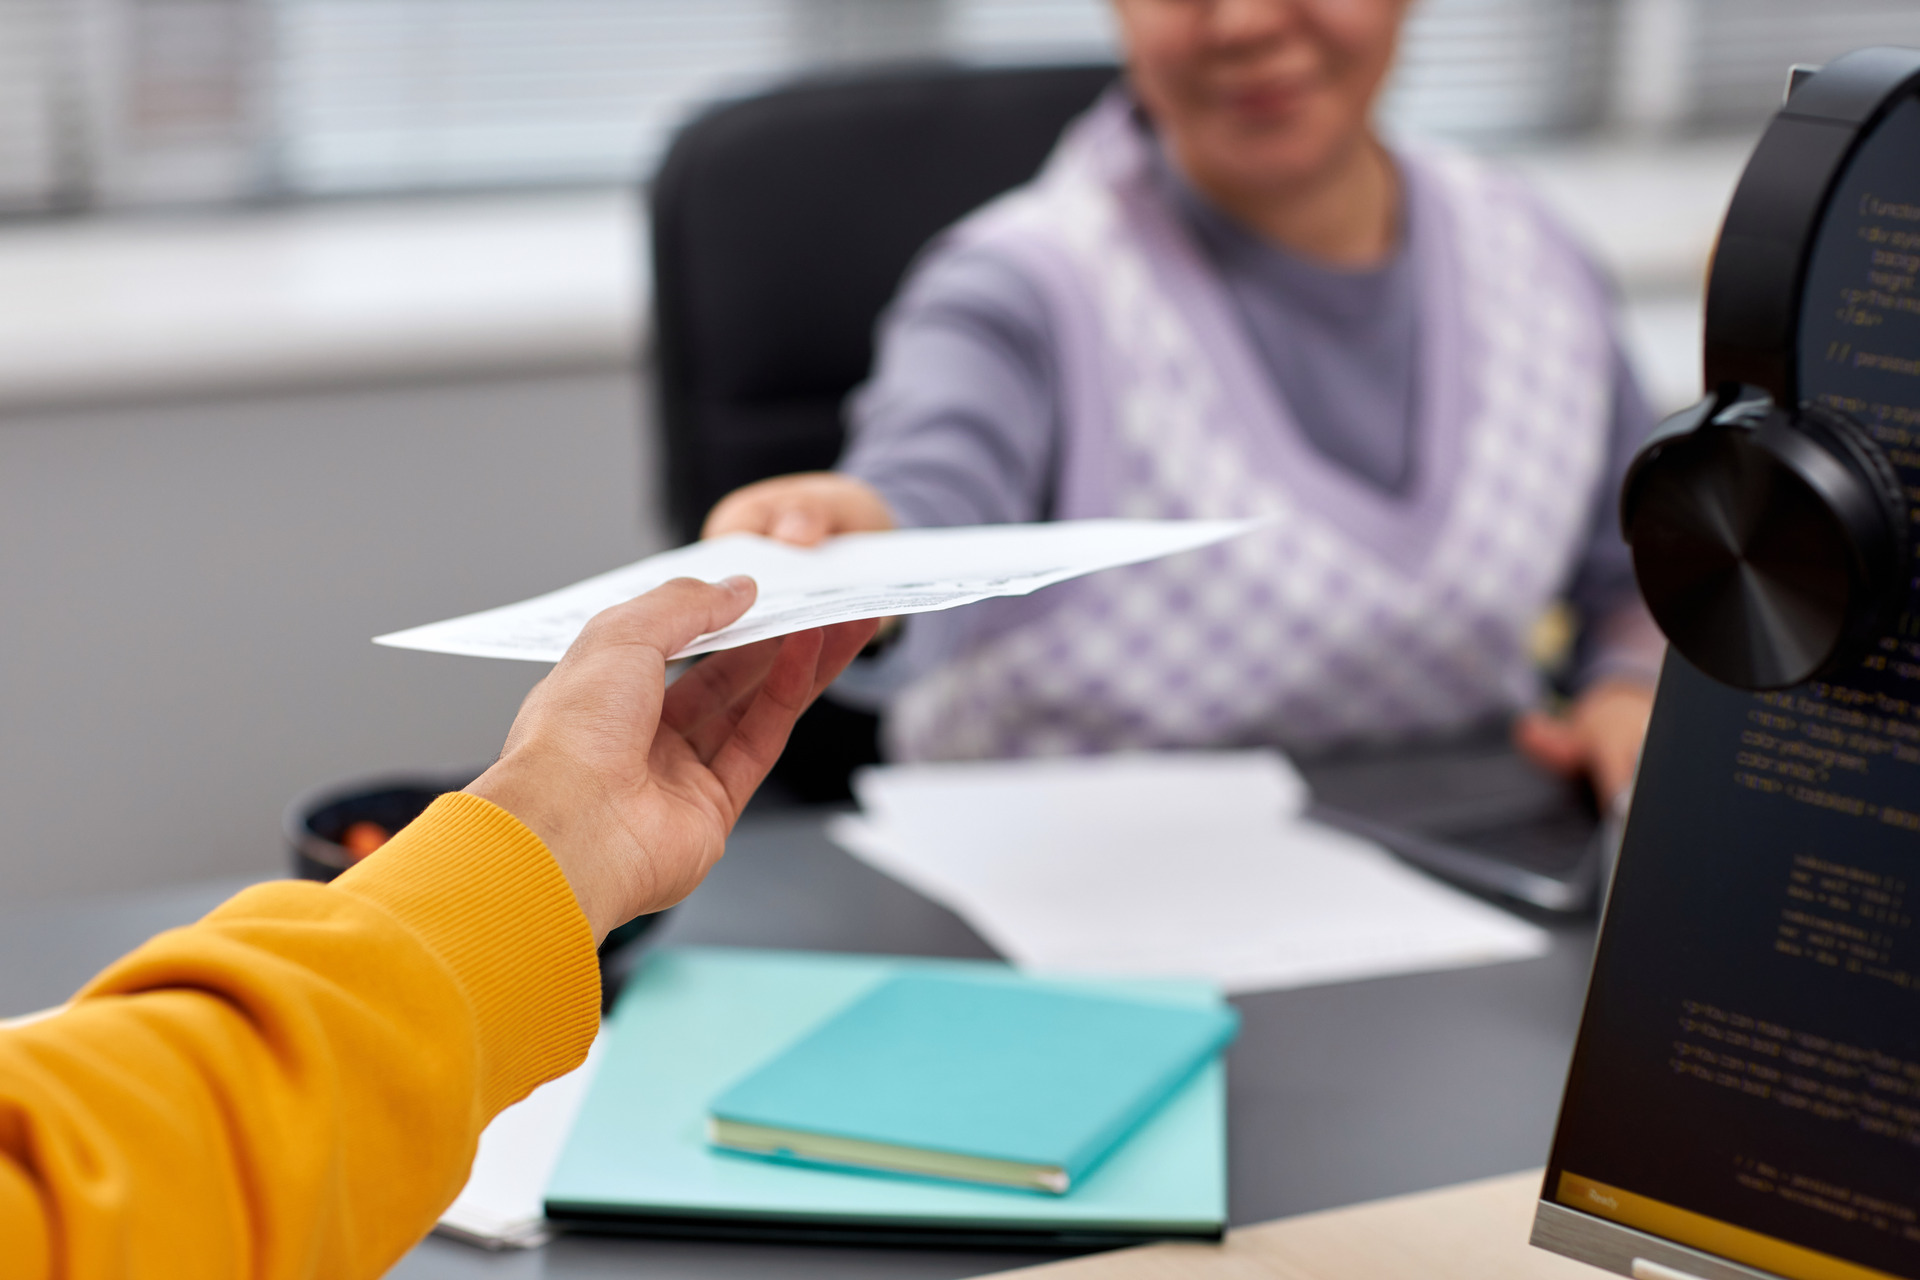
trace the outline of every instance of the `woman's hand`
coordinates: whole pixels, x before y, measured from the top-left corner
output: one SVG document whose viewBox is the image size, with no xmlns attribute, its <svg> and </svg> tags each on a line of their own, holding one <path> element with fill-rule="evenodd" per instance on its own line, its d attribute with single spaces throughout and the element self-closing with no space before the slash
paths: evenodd
<svg viewBox="0 0 1920 1280">
<path fill-rule="evenodd" d="M 503 807 L 541 838 L 562 868 L 598 940 L 625 920 L 672 906 L 693 890 L 724 851 L 725 840 L 747 801 L 780 754 L 796 718 L 871 638 L 875 622 L 850 622 L 721 652 L 698 662 L 669 687 L 666 680 L 667 659 L 687 643 L 740 617 L 756 597 L 752 580 L 739 577 L 718 585 L 679 579 L 598 615 L 523 703 L 498 761 L 466 790 Z"/>
<path fill-rule="evenodd" d="M 1603 809 L 1610 808 L 1630 785 L 1651 714 L 1654 691 L 1640 683 L 1621 680 L 1603 682 L 1583 692 L 1563 715 L 1528 712 L 1514 724 L 1515 743 L 1535 762 L 1564 776 L 1588 775 Z"/>
<path fill-rule="evenodd" d="M 889 531 L 897 526 L 892 512 L 880 493 L 862 480 L 832 472 L 810 472 L 777 477 L 744 486 L 721 500 L 709 514 L 702 530 L 702 539 L 738 532 L 755 533 L 800 546 L 812 546 L 829 537 L 848 532 Z"/>
</svg>

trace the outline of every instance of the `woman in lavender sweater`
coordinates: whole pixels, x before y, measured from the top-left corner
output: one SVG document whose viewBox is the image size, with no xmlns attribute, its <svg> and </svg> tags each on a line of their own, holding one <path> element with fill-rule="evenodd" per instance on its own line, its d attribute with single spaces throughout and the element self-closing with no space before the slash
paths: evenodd
<svg viewBox="0 0 1920 1280">
<path fill-rule="evenodd" d="M 851 443 L 836 472 L 773 478 L 730 494 L 709 517 L 706 534 L 750 530 L 805 544 L 844 531 L 1102 516 L 1266 518 L 1258 533 L 1194 555 L 1095 576 L 1030 597 L 915 618 L 865 682 L 884 693 L 886 743 L 895 759 L 962 758 L 1146 747 L 1273 743 L 1297 749 L 1453 727 L 1516 710 L 1520 743 L 1549 768 L 1588 771 L 1607 800 L 1629 780 L 1649 710 L 1660 642 L 1638 601 L 1612 507 L 1622 469 L 1652 420 L 1618 349 L 1605 287 L 1565 234 L 1510 180 L 1453 153 L 1385 147 L 1370 121 L 1408 0 L 1114 0 L 1128 57 L 1128 81 L 1069 128 L 1038 178 L 963 220 L 928 248 L 882 323 L 876 373 L 850 403 Z M 1580 621 L 1575 699 L 1561 714 L 1542 714 L 1528 636 L 1554 601 L 1568 601 Z"/>
</svg>

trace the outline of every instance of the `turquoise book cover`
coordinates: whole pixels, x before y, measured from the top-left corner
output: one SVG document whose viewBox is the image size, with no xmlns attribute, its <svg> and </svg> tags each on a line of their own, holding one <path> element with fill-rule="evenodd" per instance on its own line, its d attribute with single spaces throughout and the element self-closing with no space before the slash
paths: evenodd
<svg viewBox="0 0 1920 1280">
<path fill-rule="evenodd" d="M 1194 1007 L 1041 981 L 1007 982 L 1004 977 L 910 972 L 891 977 L 719 1095 L 710 1106 L 719 1143 L 734 1147 L 758 1145 L 776 1157 L 941 1175 L 940 1156 L 962 1156 L 988 1172 L 945 1172 L 947 1177 L 1011 1184 L 1016 1166 L 1033 1172 L 1021 1181 L 1038 1190 L 1065 1193 L 1232 1038 L 1238 1018 L 1226 1005 Z M 837 1148 L 809 1138 L 838 1140 Z"/>
<path fill-rule="evenodd" d="M 1090 1248 L 1163 1239 L 1219 1239 L 1227 1212 L 1225 1068 L 1217 1057 L 1202 1066 L 1066 1196 L 1053 1196 L 936 1180 L 838 1172 L 719 1152 L 706 1140 L 710 1101 L 825 1021 L 898 975 L 922 973 L 1019 984 L 1030 981 L 999 963 L 721 948 L 666 949 L 649 957 L 608 1019 L 601 1061 L 545 1195 L 548 1218 L 568 1227 L 662 1236 L 994 1247 Z M 1074 986 L 1206 1010 L 1226 1007 L 1216 987 L 1194 981 L 1089 981 Z"/>
</svg>

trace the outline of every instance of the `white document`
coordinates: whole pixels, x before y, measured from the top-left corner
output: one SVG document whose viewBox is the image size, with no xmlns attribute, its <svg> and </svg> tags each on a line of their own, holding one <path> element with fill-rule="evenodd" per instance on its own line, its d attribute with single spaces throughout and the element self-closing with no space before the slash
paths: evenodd
<svg viewBox="0 0 1920 1280">
<path fill-rule="evenodd" d="M 722 630 L 698 638 L 675 657 L 688 657 L 838 622 L 942 610 L 997 596 L 1021 595 L 1088 573 L 1189 551 L 1239 535 L 1256 526 L 1257 521 L 1087 520 L 843 535 L 814 548 L 798 548 L 744 533 L 671 550 L 527 601 L 376 637 L 382 645 L 469 656 L 556 662 L 593 615 L 677 577 L 715 581 L 742 573 L 756 579 L 760 595 L 742 618 Z"/>
<path fill-rule="evenodd" d="M 1302 817 L 1308 794 L 1297 773 L 1275 752 L 1131 754 L 1087 759 L 882 767 L 855 778 L 863 814 L 835 819 L 829 833 L 851 853 L 950 907 L 1015 964 L 1040 971 L 1209 978 L 1232 992 L 1285 988 L 1542 955 L 1549 942 L 1544 931 L 1410 868 L 1375 844 Z"/>
<path fill-rule="evenodd" d="M 542 1085 L 520 1102 L 501 1111 L 482 1133 L 467 1185 L 437 1223 L 438 1232 L 490 1249 L 532 1248 L 545 1243 L 549 1235 L 544 1215 L 544 1193 L 601 1057 L 602 1038 L 597 1037 L 584 1064 L 573 1072 Z"/>
</svg>

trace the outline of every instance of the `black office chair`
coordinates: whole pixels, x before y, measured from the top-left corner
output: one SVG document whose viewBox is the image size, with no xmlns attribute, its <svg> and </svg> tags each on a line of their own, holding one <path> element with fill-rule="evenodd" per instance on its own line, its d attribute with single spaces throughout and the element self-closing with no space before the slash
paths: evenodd
<svg viewBox="0 0 1920 1280">
<path fill-rule="evenodd" d="M 1084 65 L 989 69 L 936 66 L 892 69 L 804 81 L 708 111 L 679 132 L 654 180 L 651 194 L 656 356 L 670 521 L 680 540 L 692 541 L 712 504 L 741 484 L 776 474 L 831 467 L 842 449 L 842 402 L 870 371 L 874 323 L 916 254 L 932 236 L 984 202 L 1033 176 L 1065 125 L 1115 79 L 1115 67 Z M 775 776 L 802 801 L 844 799 L 851 768 L 877 759 L 874 717 L 823 700 L 802 719 Z"/>
</svg>

